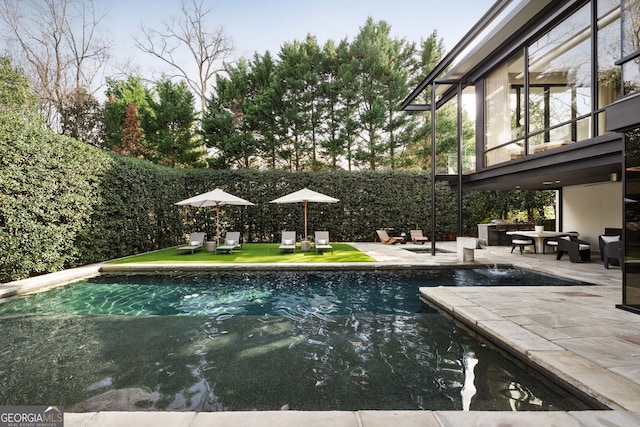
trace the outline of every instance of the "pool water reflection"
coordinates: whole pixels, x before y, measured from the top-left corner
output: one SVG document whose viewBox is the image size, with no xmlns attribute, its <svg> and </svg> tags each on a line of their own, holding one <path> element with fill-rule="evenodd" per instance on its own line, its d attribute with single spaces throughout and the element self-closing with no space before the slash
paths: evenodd
<svg viewBox="0 0 640 427">
<path fill-rule="evenodd" d="M 410 273 L 398 271 L 365 272 L 263 273 L 180 273 L 169 275 L 106 275 L 0 305 L 0 326 L 4 332 L 0 348 L 3 364 L 0 370 L 0 405 L 54 402 L 69 411 L 117 410 L 276 410 L 284 407 L 294 410 L 418 409 L 443 410 L 588 410 L 586 405 L 533 377 L 419 300 L 418 287 L 450 284 L 462 274 L 448 271 Z M 470 270 L 461 275 L 466 283 L 474 273 Z M 478 272 L 478 283 L 487 272 Z"/>
</svg>

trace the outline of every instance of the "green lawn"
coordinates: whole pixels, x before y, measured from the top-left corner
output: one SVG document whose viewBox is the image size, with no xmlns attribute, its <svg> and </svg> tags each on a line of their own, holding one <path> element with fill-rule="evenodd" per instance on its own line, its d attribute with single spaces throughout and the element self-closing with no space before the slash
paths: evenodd
<svg viewBox="0 0 640 427">
<path fill-rule="evenodd" d="M 314 248 L 309 252 L 302 252 L 298 249 L 295 254 L 289 251 L 278 254 L 279 244 L 271 243 L 248 243 L 243 245 L 242 250 L 234 250 L 232 254 L 224 253 L 215 253 L 208 252 L 203 248 L 192 254 L 188 252 L 182 251 L 177 256 L 175 247 L 112 261 L 109 264 L 152 263 L 186 263 L 195 262 L 200 263 L 204 262 L 217 263 L 315 263 L 374 262 L 373 258 L 345 243 L 331 243 L 334 249 L 333 255 L 330 251 L 316 254 Z"/>
</svg>

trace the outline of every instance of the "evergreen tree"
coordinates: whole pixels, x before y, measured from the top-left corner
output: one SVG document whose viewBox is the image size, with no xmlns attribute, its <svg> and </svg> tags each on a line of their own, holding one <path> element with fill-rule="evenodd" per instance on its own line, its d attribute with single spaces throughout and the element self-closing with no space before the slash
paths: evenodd
<svg viewBox="0 0 640 427">
<path fill-rule="evenodd" d="M 355 78 L 355 85 L 358 91 L 358 112 L 357 117 L 363 129 L 361 136 L 363 143 L 357 148 L 356 158 L 371 170 L 375 170 L 383 162 L 384 146 L 382 139 L 382 135 L 387 115 L 384 94 L 387 88 L 384 82 L 388 80 L 389 70 L 388 65 L 391 61 L 391 41 L 389 37 L 390 31 L 389 25 L 383 21 L 375 23 L 370 16 L 352 44 L 352 54 L 358 61 L 359 68 Z"/>
<path fill-rule="evenodd" d="M 149 105 L 150 96 L 148 90 L 143 84 L 141 78 L 131 76 L 124 80 L 119 80 L 107 79 L 106 101 L 103 107 L 104 112 L 103 114 L 104 122 L 102 143 L 104 147 L 110 150 L 117 151 L 123 149 L 123 139 L 124 141 L 123 128 L 131 129 L 132 125 L 131 121 L 126 127 L 123 127 L 124 123 L 127 118 L 127 109 L 131 109 L 130 105 L 134 105 L 137 119 L 146 114 L 150 116 Z M 141 154 L 145 152 L 146 136 L 143 128 L 143 133 L 138 141 L 139 147 L 134 148 L 134 152 Z M 132 115 L 130 110 L 129 115 L 129 120 L 132 121 Z M 142 124 L 136 127 L 142 128 Z M 130 146 L 127 151 L 131 149 Z"/>
<path fill-rule="evenodd" d="M 431 168 L 431 112 L 429 111 L 420 114 L 422 123 L 418 126 L 410 148 L 410 155 L 415 159 L 412 163 L 416 164 L 421 170 L 427 170 Z M 421 41 L 420 56 L 418 67 L 418 72 L 412 76 L 411 85 L 416 86 L 421 78 L 429 74 L 442 59 L 445 53 L 443 41 L 434 30 L 426 39 Z M 431 87 L 424 90 L 419 101 L 424 104 L 431 104 Z"/>
<path fill-rule="evenodd" d="M 414 44 L 408 44 L 403 40 L 394 40 L 390 47 L 390 56 L 388 64 L 388 71 L 383 81 L 387 89 L 384 93 L 384 100 L 386 105 L 387 117 L 385 125 L 385 140 L 387 163 L 391 169 L 410 166 L 404 154 L 413 139 L 414 130 L 416 126 L 416 120 L 414 116 L 406 112 L 399 111 L 398 106 L 406 96 L 409 91 L 409 78 L 414 72 L 416 65 Z"/>
<path fill-rule="evenodd" d="M 340 76 L 339 71 L 343 57 L 340 56 L 334 43 L 330 40 L 325 44 L 322 54 L 322 59 L 319 96 L 320 98 L 322 115 L 320 116 L 321 122 L 322 138 L 320 142 L 321 150 L 321 154 L 325 157 L 330 168 L 334 170 L 340 169 L 340 164 L 345 152 L 345 139 L 343 130 L 346 110 L 340 91 Z"/>
<path fill-rule="evenodd" d="M 269 169 L 276 169 L 280 155 L 281 141 L 278 123 L 282 115 L 283 106 L 282 99 L 282 88 L 277 79 L 277 65 L 268 51 L 262 56 L 255 54 L 251 65 L 251 71 L 248 77 L 248 83 L 251 87 L 252 101 L 247 106 L 247 124 L 254 132 L 258 151 L 264 163 Z"/>
<path fill-rule="evenodd" d="M 338 75 L 336 85 L 336 90 L 340 95 L 342 106 L 341 117 L 342 123 L 339 139 L 344 142 L 344 150 L 346 158 L 347 168 L 350 172 L 355 165 L 355 158 L 358 136 L 361 130 L 360 123 L 357 118 L 358 104 L 358 91 L 355 85 L 356 78 L 359 68 L 359 62 L 357 58 L 353 56 L 351 46 L 345 39 L 338 45 L 338 57 L 341 58 L 338 68 Z"/>
<path fill-rule="evenodd" d="M 201 145 L 193 131 L 196 115 L 193 95 L 184 81 L 175 83 L 167 78 L 162 78 L 156 85 L 155 91 L 158 99 L 150 98 L 149 103 L 149 111 L 144 115 L 143 124 L 149 150 L 149 159 L 155 161 L 156 163 L 172 167 L 194 167 L 202 165 L 203 152 Z"/>
<path fill-rule="evenodd" d="M 297 41 L 283 45 L 279 54 L 280 61 L 278 81 L 281 81 L 284 107 L 281 124 L 286 131 L 284 135 L 285 147 L 284 153 L 289 153 L 289 168 L 293 170 L 303 170 L 308 162 L 313 162 L 315 154 L 313 135 L 316 118 L 316 102 L 315 97 L 318 85 L 317 75 L 315 69 L 317 44 L 314 37 L 308 37 L 304 43 Z"/>
<path fill-rule="evenodd" d="M 83 141 L 96 146 L 102 146 L 103 127 L 103 123 L 100 109 L 100 105 L 96 99 L 83 88 L 78 88 L 63 100 L 60 109 L 60 117 L 63 134 Z"/>
<path fill-rule="evenodd" d="M 136 105 L 132 103 L 126 106 L 125 117 L 120 129 L 122 136 L 122 140 L 120 145 L 113 148 L 114 152 L 127 157 L 142 157 L 144 154 L 144 149 L 143 145 L 144 141 L 144 133 L 142 129 Z"/>
<path fill-rule="evenodd" d="M 250 168 L 253 162 L 257 151 L 256 140 L 248 122 L 247 106 L 251 103 L 248 63 L 242 59 L 237 66 L 228 68 L 228 78 L 220 78 L 217 82 L 216 95 L 212 96 L 209 103 L 208 112 L 204 115 L 202 123 L 202 131 L 207 147 L 215 149 L 215 156 L 210 161 L 210 165 L 216 168 Z"/>
</svg>

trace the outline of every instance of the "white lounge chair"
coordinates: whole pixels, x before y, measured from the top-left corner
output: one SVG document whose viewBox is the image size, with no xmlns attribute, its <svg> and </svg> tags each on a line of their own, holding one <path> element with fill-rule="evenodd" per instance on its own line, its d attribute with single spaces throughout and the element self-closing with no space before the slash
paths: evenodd
<svg viewBox="0 0 640 427">
<path fill-rule="evenodd" d="M 314 244 L 316 255 L 318 251 L 322 252 L 324 250 L 331 250 L 333 255 L 333 247 L 329 244 L 330 240 L 328 231 L 315 231 L 315 235 Z"/>
<path fill-rule="evenodd" d="M 296 231 L 282 231 L 281 244 L 278 249 L 278 253 L 279 255 L 281 250 L 292 250 L 295 254 L 296 246 Z"/>
<path fill-rule="evenodd" d="M 195 232 L 190 234 L 189 241 L 187 246 L 178 247 L 176 250 L 176 254 L 179 254 L 179 251 L 190 251 L 192 255 L 196 250 L 205 247 L 206 233 L 202 232 Z"/>
<path fill-rule="evenodd" d="M 234 249 L 241 249 L 242 245 L 240 238 L 240 232 L 227 232 L 225 239 L 222 245 L 215 247 L 215 254 L 219 251 L 225 252 L 225 251 L 231 254 Z"/>
</svg>

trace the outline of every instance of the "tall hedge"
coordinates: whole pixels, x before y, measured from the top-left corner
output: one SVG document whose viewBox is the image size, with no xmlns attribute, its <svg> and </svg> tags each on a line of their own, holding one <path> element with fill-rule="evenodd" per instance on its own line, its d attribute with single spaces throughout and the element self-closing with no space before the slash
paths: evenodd
<svg viewBox="0 0 640 427">
<path fill-rule="evenodd" d="M 311 236 L 314 230 L 329 230 L 333 239 L 345 241 L 372 241 L 375 237 L 375 230 L 381 228 L 392 228 L 398 231 L 407 231 L 412 228 L 427 229 L 430 225 L 430 189 L 428 175 L 420 172 L 396 171 L 375 172 L 367 171 L 352 172 L 342 171 L 302 172 L 238 170 L 230 171 L 205 170 L 184 171 L 186 197 L 208 191 L 217 187 L 253 202 L 255 206 L 225 206 L 220 209 L 221 228 L 242 231 L 243 238 L 253 242 L 269 242 L 278 241 L 282 230 L 295 230 L 301 238 L 304 226 L 303 204 L 274 204 L 269 201 L 306 187 L 336 198 L 341 202 L 334 204 L 308 203 L 308 231 Z M 210 235 L 215 235 L 215 208 L 183 208 L 183 223 L 189 229 L 201 228 Z M 439 201 L 448 212 L 440 228 L 442 232 L 455 231 L 455 200 L 445 185 L 439 188 Z"/>
<path fill-rule="evenodd" d="M 214 237 L 216 227 L 215 208 L 176 207 L 175 202 L 218 187 L 256 204 L 248 207 L 224 206 L 220 212 L 221 229 L 241 231 L 246 241 L 261 242 L 277 241 L 282 230 L 296 230 L 301 237 L 303 228 L 303 204 L 277 205 L 268 202 L 295 190 L 307 187 L 340 199 L 336 204 L 308 204 L 309 234 L 318 229 L 330 230 L 332 239 L 347 241 L 373 241 L 377 228 L 394 228 L 400 232 L 415 228 L 428 229 L 430 222 L 430 193 L 428 175 L 418 172 L 298 172 L 235 170 L 227 171 L 170 169 L 135 159 L 125 158 L 50 132 L 17 116 L 0 111 L 0 281 L 4 282 L 81 265 L 172 246 L 183 242 L 188 232 L 202 230 Z M 438 226 L 440 232 L 455 231 L 455 198 L 444 185 L 438 189 L 438 210 L 444 213 Z"/>
</svg>

